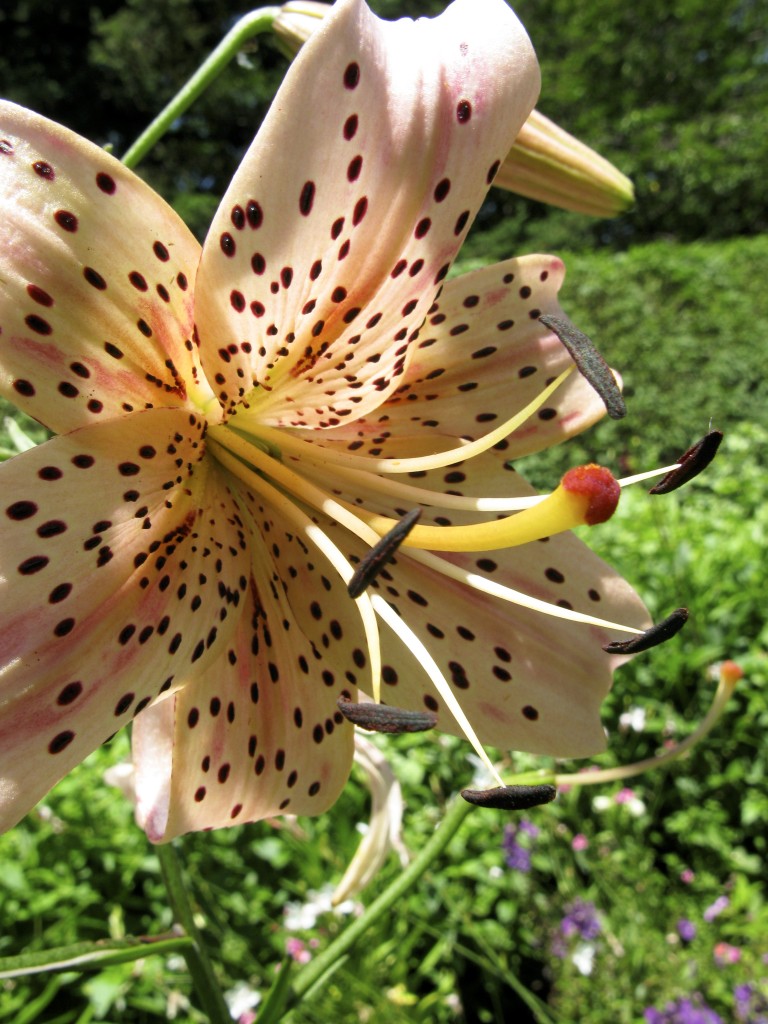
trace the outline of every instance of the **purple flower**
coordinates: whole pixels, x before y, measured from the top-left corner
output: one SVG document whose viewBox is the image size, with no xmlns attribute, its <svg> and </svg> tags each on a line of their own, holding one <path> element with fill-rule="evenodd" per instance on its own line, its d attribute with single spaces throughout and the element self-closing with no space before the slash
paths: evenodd
<svg viewBox="0 0 768 1024">
<path fill-rule="evenodd" d="M 506 825 L 502 844 L 507 866 L 513 870 L 528 873 L 531 869 L 531 847 L 539 832 L 539 828 L 523 818 L 519 823 Z M 519 837 L 526 837 L 526 846 L 519 842 Z"/>
<path fill-rule="evenodd" d="M 646 1024 L 724 1024 L 723 1019 L 714 1011 L 706 1005 L 700 995 L 696 994 L 692 1000 L 686 998 L 667 1003 L 663 1011 L 650 1007 L 644 1011 L 644 1017 Z"/>
<path fill-rule="evenodd" d="M 563 935 L 567 937 L 576 935 L 585 940 L 593 940 L 601 933 L 601 927 L 594 903 L 577 898 L 566 906 L 566 912 L 561 922 L 561 930 Z"/>
<path fill-rule="evenodd" d="M 742 1024 L 766 1024 L 768 1020 L 768 1000 L 762 993 L 758 992 L 755 986 L 749 982 L 735 986 L 733 993 L 736 1015 L 736 1019 Z"/>
<path fill-rule="evenodd" d="M 728 897 L 723 895 L 719 897 L 709 906 L 703 911 L 703 917 L 706 922 L 711 922 L 724 910 L 729 906 L 730 901 Z"/>
<path fill-rule="evenodd" d="M 687 919 L 680 919 L 677 923 L 677 931 L 682 941 L 689 944 L 696 937 L 697 931 L 695 924 Z"/>
</svg>

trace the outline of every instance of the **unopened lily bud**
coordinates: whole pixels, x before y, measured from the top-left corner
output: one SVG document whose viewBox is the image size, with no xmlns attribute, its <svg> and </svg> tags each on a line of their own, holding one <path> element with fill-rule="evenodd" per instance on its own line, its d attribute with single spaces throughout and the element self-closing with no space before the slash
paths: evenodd
<svg viewBox="0 0 768 1024">
<path fill-rule="evenodd" d="M 614 216 L 630 208 L 634 202 L 633 183 L 608 161 L 536 110 L 533 110 L 521 130 L 508 156 L 501 166 L 494 180 L 495 185 L 547 204 L 598 217 Z"/>
<path fill-rule="evenodd" d="M 608 161 L 536 110 L 533 110 L 521 130 L 511 150 L 499 169 L 493 183 L 528 198 L 573 211 L 599 217 L 615 216 L 631 207 L 635 201 L 632 182 Z M 273 24 L 273 28 L 290 56 L 295 56 L 329 11 L 330 5 L 312 0 L 292 0 L 282 6 Z"/>
<path fill-rule="evenodd" d="M 303 45 L 316 29 L 330 9 L 330 5 L 312 0 L 294 0 L 283 5 L 273 23 L 273 29 L 291 56 L 295 56 Z"/>
</svg>

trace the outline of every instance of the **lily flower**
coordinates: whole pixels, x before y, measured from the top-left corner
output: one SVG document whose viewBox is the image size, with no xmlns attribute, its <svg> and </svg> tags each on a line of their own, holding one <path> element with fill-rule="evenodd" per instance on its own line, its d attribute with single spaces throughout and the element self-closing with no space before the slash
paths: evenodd
<svg viewBox="0 0 768 1024">
<path fill-rule="evenodd" d="M 625 651 L 600 649 L 618 630 L 639 635 L 650 621 L 633 589 L 567 531 L 611 514 L 619 491 L 608 472 L 592 467 L 573 471 L 549 497 L 536 496 L 508 461 L 560 442 L 598 420 L 604 407 L 542 315 L 561 318 L 557 298 L 564 265 L 552 256 L 529 256 L 446 281 L 454 258 L 500 164 L 537 99 L 539 75 L 530 41 L 504 0 L 457 0 L 437 19 L 382 23 L 361 0 L 340 0 L 299 54 L 218 210 L 202 249 L 173 211 L 140 179 L 95 145 L 23 108 L 0 104 L 0 390 L 59 436 L 0 465 L 0 827 L 9 828 L 63 775 L 132 718 L 139 820 L 152 840 L 288 813 L 318 814 L 335 802 L 353 762 L 354 732 L 336 701 L 356 702 L 359 688 L 405 710 L 433 713 L 440 726 L 484 743 L 565 757 L 591 754 L 605 746 L 598 708 Z M 423 512 L 395 558 L 352 599 L 347 589 L 356 565 L 416 506 Z"/>
</svg>

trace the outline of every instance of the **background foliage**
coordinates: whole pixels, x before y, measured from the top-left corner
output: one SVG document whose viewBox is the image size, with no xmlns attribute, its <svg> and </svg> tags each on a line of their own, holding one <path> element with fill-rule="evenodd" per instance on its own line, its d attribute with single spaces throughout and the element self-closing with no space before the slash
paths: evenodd
<svg viewBox="0 0 768 1024">
<path fill-rule="evenodd" d="M 411 1022 L 640 1024 L 644 1009 L 698 992 L 728 1023 L 758 1024 L 768 1010 L 765 877 L 768 776 L 764 744 L 768 586 L 762 566 L 768 530 L 766 355 L 768 232 L 768 11 L 762 0 L 646 0 L 640 5 L 601 0 L 520 0 L 517 9 L 537 47 L 543 70 L 541 109 L 618 163 L 636 181 L 638 206 L 616 221 L 591 221 L 492 191 L 464 253 L 465 267 L 525 251 L 558 249 L 570 265 L 562 304 L 624 374 L 630 414 L 622 423 L 605 423 L 564 451 L 544 454 L 523 468 L 542 485 L 573 462 L 592 458 L 635 471 L 675 455 L 712 424 L 726 430 L 725 451 L 706 476 L 678 495 L 650 500 L 640 491 L 626 493 L 618 516 L 588 539 L 637 586 L 657 615 L 686 603 L 693 616 L 679 642 L 650 653 L 622 669 L 604 716 L 612 740 L 605 764 L 643 758 L 695 727 L 711 697 L 708 666 L 730 656 L 747 670 L 726 720 L 685 762 L 633 784 L 637 806 L 616 799 L 619 789 L 573 791 L 529 815 L 540 831 L 531 844 L 530 871 L 508 867 L 503 846 L 507 816 L 474 813 L 452 844 L 447 858 L 293 1018 L 296 1023 L 378 1021 Z M 122 152 L 247 7 L 222 0 L 67 0 L 7 0 L 0 9 L 0 92 Z M 155 853 L 132 823 L 130 806 L 102 783 L 102 771 L 128 751 L 121 734 L 61 784 L 25 823 L 0 839 L 0 955 L 123 934 L 157 934 L 171 925 Z M 330 815 L 285 828 L 267 824 L 189 837 L 183 844 L 190 883 L 226 989 L 242 983 L 263 992 L 287 957 L 286 926 L 293 901 L 305 904 L 343 873 L 367 814 L 365 790 L 353 783 Z M 284 71 L 285 62 L 271 39 L 261 36 L 177 125 L 140 169 L 201 234 Z M 0 1020 L 22 1024 L 147 1023 L 169 1019 L 201 1021 L 182 960 L 151 957 L 96 973 L 0 980 Z M 445 736 L 438 742 L 397 739 L 384 745 L 406 794 L 405 844 L 419 850 L 440 820 L 446 800 L 473 775 L 465 745 Z M 576 899 L 593 902 L 599 923 L 590 973 L 581 973 L 578 941 L 564 942 L 563 925 Z M 292 935 L 309 955 L 344 927 L 344 916 L 325 913 Z M 385 17 L 438 11 L 443 0 L 380 0 L 371 5 Z M 399 870 L 394 858 L 362 899 L 369 902 Z M 647 715 L 642 731 L 620 725 L 620 716 L 641 706 Z M 749 982 L 756 988 L 747 1015 L 741 1015 L 735 993 Z M 696 938 L 684 942 L 676 925 L 683 918 L 696 926 Z M 710 921 L 703 914 L 721 896 L 728 906 Z M 0 430 L 0 447 L 12 451 L 15 437 Z"/>
</svg>

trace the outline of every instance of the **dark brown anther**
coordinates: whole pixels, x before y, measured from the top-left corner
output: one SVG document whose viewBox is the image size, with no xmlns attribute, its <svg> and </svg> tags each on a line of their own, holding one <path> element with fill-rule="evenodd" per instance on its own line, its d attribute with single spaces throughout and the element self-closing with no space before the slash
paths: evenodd
<svg viewBox="0 0 768 1024">
<path fill-rule="evenodd" d="M 602 646 L 605 652 L 613 654 L 634 654 L 642 652 L 659 645 L 674 637 L 682 628 L 690 615 L 687 608 L 678 608 L 663 620 L 649 628 L 642 634 L 625 641 L 614 641 Z"/>
<path fill-rule="evenodd" d="M 522 810 L 545 804 L 555 799 L 557 791 L 554 785 L 548 784 L 539 785 L 514 785 L 483 790 L 466 789 L 461 791 L 461 796 L 468 802 L 474 805 L 483 807 L 507 810 Z"/>
<path fill-rule="evenodd" d="M 627 411 L 626 406 L 613 373 L 588 336 L 575 327 L 569 320 L 547 314 L 541 314 L 538 321 L 554 332 L 571 356 L 580 372 L 603 401 L 609 416 L 614 419 L 624 418 Z"/>
<path fill-rule="evenodd" d="M 437 714 L 427 711 L 412 711 L 376 703 L 356 703 L 341 698 L 337 703 L 339 709 L 348 721 L 370 731 L 394 734 L 420 732 L 433 728 L 437 722 Z"/>
<path fill-rule="evenodd" d="M 376 578 L 406 538 L 420 517 L 422 509 L 417 507 L 405 514 L 392 529 L 380 539 L 376 545 L 362 558 L 347 586 L 350 597 L 355 598 L 359 597 L 364 591 Z"/>
<path fill-rule="evenodd" d="M 721 431 L 711 431 L 692 446 L 678 460 L 678 467 L 670 471 L 660 482 L 650 489 L 649 494 L 665 494 L 675 490 L 685 484 L 703 471 L 713 460 L 724 436 Z"/>
</svg>

